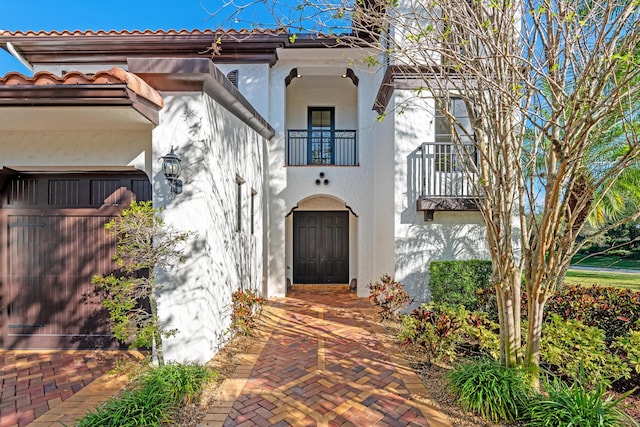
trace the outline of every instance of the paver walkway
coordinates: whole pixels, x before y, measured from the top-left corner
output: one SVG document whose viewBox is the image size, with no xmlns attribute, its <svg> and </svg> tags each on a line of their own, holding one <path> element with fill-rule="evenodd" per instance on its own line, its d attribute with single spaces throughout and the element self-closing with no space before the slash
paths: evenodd
<svg viewBox="0 0 640 427">
<path fill-rule="evenodd" d="M 294 291 L 289 297 L 271 300 L 266 310 L 267 324 L 237 370 L 234 377 L 226 381 L 220 396 L 200 426 L 447 426 L 451 425 L 429 396 L 420 379 L 403 360 L 392 343 L 384 342 L 382 329 L 375 321 L 376 311 L 369 302 L 345 291 Z"/>
<path fill-rule="evenodd" d="M 31 425 L 36 426 L 52 425 L 61 426 L 60 421 L 68 423 L 79 417 L 95 406 L 96 402 L 100 402 L 119 390 L 127 382 L 120 379 L 114 382 L 112 378 L 102 378 L 106 372 L 114 368 L 116 359 L 125 357 L 130 358 L 140 358 L 144 356 L 137 352 L 103 351 L 26 351 L 0 350 L 0 427 L 7 427 Z"/>
</svg>

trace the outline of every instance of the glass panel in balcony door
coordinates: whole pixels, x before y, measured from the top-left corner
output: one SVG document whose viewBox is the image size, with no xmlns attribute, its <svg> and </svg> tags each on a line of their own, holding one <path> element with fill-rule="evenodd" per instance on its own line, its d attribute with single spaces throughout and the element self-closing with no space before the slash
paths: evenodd
<svg viewBox="0 0 640 427">
<path fill-rule="evenodd" d="M 309 133 L 308 150 L 308 164 L 334 164 L 334 147 L 335 111 L 335 107 L 309 107 L 308 114 L 308 129 Z"/>
</svg>

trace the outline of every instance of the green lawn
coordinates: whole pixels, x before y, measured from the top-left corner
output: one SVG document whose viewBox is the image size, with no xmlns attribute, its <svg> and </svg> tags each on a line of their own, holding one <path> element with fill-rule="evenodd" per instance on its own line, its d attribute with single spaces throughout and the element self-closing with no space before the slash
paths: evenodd
<svg viewBox="0 0 640 427">
<path fill-rule="evenodd" d="M 591 285 L 596 284 L 604 286 L 608 286 L 628 288 L 640 291 L 640 274 L 607 272 L 578 270 L 568 270 L 565 280 L 565 283 L 584 285 Z"/>
<path fill-rule="evenodd" d="M 622 269 L 636 269 L 640 270 L 640 260 L 634 259 L 627 259 L 614 256 L 594 256 L 586 258 L 582 255 L 576 255 L 572 260 L 572 265 L 587 267 L 617 268 Z"/>
</svg>

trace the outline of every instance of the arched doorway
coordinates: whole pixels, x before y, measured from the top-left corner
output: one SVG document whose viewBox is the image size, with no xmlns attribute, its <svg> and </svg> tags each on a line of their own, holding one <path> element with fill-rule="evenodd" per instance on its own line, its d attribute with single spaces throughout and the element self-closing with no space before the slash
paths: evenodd
<svg viewBox="0 0 640 427">
<path fill-rule="evenodd" d="M 331 195 L 315 195 L 301 200 L 290 212 L 287 223 L 287 239 L 288 245 L 287 256 L 288 276 L 294 284 L 348 284 L 351 278 L 355 276 L 357 253 L 357 215 L 341 200 Z"/>
</svg>

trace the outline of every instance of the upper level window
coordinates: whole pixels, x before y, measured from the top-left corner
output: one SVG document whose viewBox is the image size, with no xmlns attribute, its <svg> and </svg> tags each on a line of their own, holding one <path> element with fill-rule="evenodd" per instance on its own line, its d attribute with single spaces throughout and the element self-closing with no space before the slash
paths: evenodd
<svg viewBox="0 0 640 427">
<path fill-rule="evenodd" d="M 335 107 L 308 107 L 308 129 L 310 136 L 310 140 L 308 146 L 308 163 L 316 165 L 329 164 L 334 164 L 335 148 L 334 134 L 335 126 Z"/>
<path fill-rule="evenodd" d="M 435 140 L 436 144 L 435 161 L 436 170 L 440 172 L 445 172 L 458 171 L 462 170 L 462 166 L 453 145 L 454 137 L 458 137 L 463 144 L 471 144 L 472 130 L 469 116 L 465 101 L 460 98 L 451 98 L 450 103 L 450 111 L 455 118 L 457 123 L 452 127 L 449 121 L 438 109 L 435 114 Z"/>
<path fill-rule="evenodd" d="M 357 130 L 335 129 L 336 115 L 335 107 L 307 107 L 307 127 L 303 129 L 289 129 L 287 136 L 286 165 L 302 166 L 327 165 L 358 166 L 358 158 Z"/>
<path fill-rule="evenodd" d="M 254 234 L 255 230 L 255 201 L 257 193 L 256 189 L 252 189 L 251 192 L 251 200 L 250 209 L 251 213 L 250 216 L 250 220 L 251 234 Z"/>
<path fill-rule="evenodd" d="M 236 231 L 241 233 L 242 229 L 242 205 L 243 201 L 242 194 L 242 186 L 246 181 L 239 176 L 240 175 L 236 175 Z"/>
<path fill-rule="evenodd" d="M 465 102 L 462 98 L 451 98 L 450 103 L 450 111 L 456 119 L 458 123 L 455 129 L 456 133 L 461 139 L 463 143 L 471 142 L 469 137 L 466 133 L 471 134 L 470 120 Z M 443 115 L 441 111 L 437 110 L 435 114 L 435 142 L 449 143 L 453 142 L 453 130 L 449 123 L 448 119 Z"/>
</svg>

